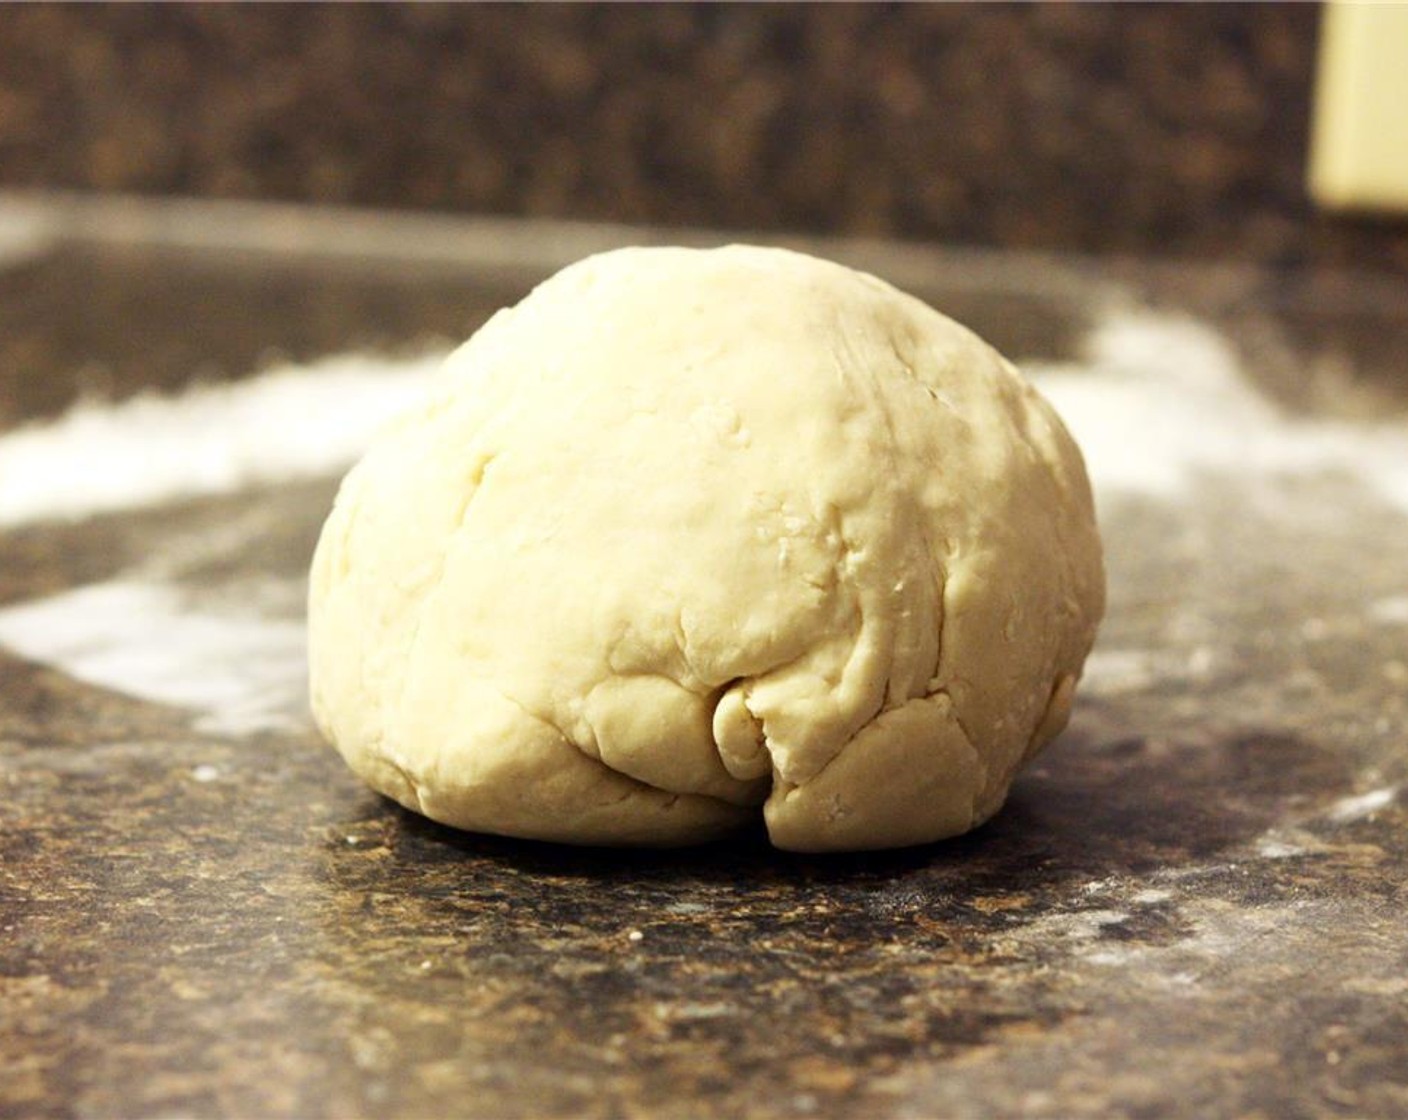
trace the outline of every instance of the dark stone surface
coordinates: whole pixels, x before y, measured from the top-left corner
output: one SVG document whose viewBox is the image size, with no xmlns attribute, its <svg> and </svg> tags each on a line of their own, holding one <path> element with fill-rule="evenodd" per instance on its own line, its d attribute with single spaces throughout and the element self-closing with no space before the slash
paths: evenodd
<svg viewBox="0 0 1408 1120">
<path fill-rule="evenodd" d="M 117 400 L 141 390 L 172 390 L 192 380 L 221 381 L 282 361 L 301 361 L 344 349 L 369 348 L 386 351 L 465 338 L 496 308 L 522 297 L 527 288 L 460 276 L 385 277 L 351 270 L 337 274 L 323 263 L 222 260 L 218 266 L 201 254 L 114 246 L 101 250 L 71 245 L 0 274 L 0 425 L 60 413 L 82 394 Z"/>
<path fill-rule="evenodd" d="M 157 5 L 12 7 L 0 24 L 0 184 L 276 199 L 803 232 L 858 232 L 1002 247 L 1148 253 L 1408 269 L 1408 227 L 1323 216 L 1310 206 L 1303 186 L 1319 13 L 1317 5 L 568 5 L 262 5 L 256 9 Z"/>
<path fill-rule="evenodd" d="M 1101 649 L 1145 651 L 1154 669 L 1083 695 L 1071 730 L 1020 779 L 1009 806 L 986 828 L 955 841 L 903 852 L 822 859 L 777 854 L 756 834 L 699 850 L 666 853 L 577 850 L 452 833 L 369 794 L 317 738 L 300 708 L 289 728 L 235 736 L 202 731 L 192 713 L 100 688 L 0 649 L 0 1114 L 8 1116 L 1243 1116 L 1408 1116 L 1408 629 L 1370 614 L 1370 604 L 1407 593 L 1408 517 L 1330 474 L 1280 483 L 1267 495 L 1211 481 L 1182 505 L 1115 499 L 1103 508 L 1112 597 Z M 0 317 L 24 324 L 31 349 L 0 349 L 0 386 L 32 413 L 61 407 L 90 363 L 102 363 L 117 396 L 143 385 L 131 330 L 164 355 L 196 354 L 235 377 L 267 346 L 306 356 L 345 337 L 402 346 L 445 332 L 520 288 L 407 273 L 361 278 L 265 261 L 284 300 L 335 309 L 319 326 L 277 309 L 249 316 L 245 265 L 73 246 L 0 274 Z M 8 606 L 158 564 L 182 594 L 218 600 L 262 578 L 297 587 L 335 482 L 323 479 L 167 507 L 0 531 L 0 604 Z M 1326 284 L 1127 269 L 1126 282 L 1145 299 L 1218 313 L 1251 354 L 1300 354 L 1268 292 L 1294 301 Z M 929 296 L 957 293 L 995 330 L 1016 315 L 1076 322 L 1099 288 L 1021 265 L 994 269 L 934 254 Z M 1408 306 L 1344 304 L 1351 327 L 1315 335 L 1347 355 L 1405 327 Z M 85 298 L 107 307 L 118 275 L 150 294 L 122 314 L 77 322 Z M 1275 362 L 1254 367 L 1269 389 L 1309 416 L 1316 407 Z M 1068 331 L 1026 333 L 1029 357 L 1060 356 Z M 256 526 L 231 546 L 216 531 L 237 524 Z M 182 298 L 216 309 L 195 324 Z M 152 373 L 170 387 L 183 358 Z M 296 621 L 296 600 L 269 609 Z"/>
</svg>

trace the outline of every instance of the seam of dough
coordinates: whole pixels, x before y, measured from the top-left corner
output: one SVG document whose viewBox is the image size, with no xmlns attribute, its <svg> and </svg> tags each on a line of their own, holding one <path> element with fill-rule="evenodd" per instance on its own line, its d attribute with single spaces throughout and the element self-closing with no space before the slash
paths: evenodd
<svg viewBox="0 0 1408 1120">
<path fill-rule="evenodd" d="M 562 744 L 577 750 L 586 759 L 602 771 L 631 785 L 618 797 L 613 799 L 609 804 L 620 804 L 641 793 L 662 793 L 668 796 L 662 807 L 672 806 L 686 796 L 695 799 L 731 808 L 738 807 L 721 799 L 705 794 L 691 793 L 687 794 L 654 786 L 615 769 L 587 753 L 562 732 L 561 728 L 550 720 L 533 712 L 494 682 L 481 680 L 479 682 L 490 688 L 506 702 L 522 713 L 524 717 L 545 727 L 554 733 Z"/>
</svg>

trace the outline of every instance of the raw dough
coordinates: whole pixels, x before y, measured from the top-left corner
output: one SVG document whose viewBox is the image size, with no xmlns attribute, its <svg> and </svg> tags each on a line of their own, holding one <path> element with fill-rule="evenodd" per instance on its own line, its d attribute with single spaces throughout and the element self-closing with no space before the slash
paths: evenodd
<svg viewBox="0 0 1408 1120">
<path fill-rule="evenodd" d="M 711 838 L 762 813 L 773 844 L 802 852 L 911 845 L 967 831 L 1000 808 L 1017 768 L 1062 728 L 1103 608 L 1104 578 L 1090 491 L 1079 452 L 1050 408 L 1000 355 L 962 326 L 873 277 L 794 252 L 737 245 L 715 250 L 625 249 L 577 262 L 495 317 L 449 359 L 436 397 L 389 432 L 346 477 L 315 552 L 310 593 L 311 693 L 318 724 L 360 776 L 399 803 L 449 825 L 501 834 L 589 844 L 683 844 Z"/>
</svg>

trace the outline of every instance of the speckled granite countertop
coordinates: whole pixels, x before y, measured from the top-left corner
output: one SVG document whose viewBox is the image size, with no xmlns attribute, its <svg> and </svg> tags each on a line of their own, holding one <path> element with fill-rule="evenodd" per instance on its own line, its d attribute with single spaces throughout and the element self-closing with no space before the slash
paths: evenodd
<svg viewBox="0 0 1408 1120">
<path fill-rule="evenodd" d="M 298 667 L 301 576 L 336 480 L 329 472 L 72 519 L 17 513 L 25 465 L 12 428 L 36 417 L 42 435 L 85 389 L 119 401 L 150 385 L 174 394 L 192 377 L 245 383 L 275 355 L 302 361 L 354 345 L 396 355 L 461 335 L 564 258 L 639 232 L 271 213 L 36 204 L 0 201 L 0 428 L 0 567 L 0 1114 L 8 1116 L 1366 1116 L 1408 1115 L 1408 454 L 1408 295 L 1365 279 L 986 256 L 856 244 L 829 247 L 918 291 L 1029 363 L 1088 428 L 1108 550 L 1111 609 L 1071 730 L 1020 780 L 1007 810 L 975 835 L 920 850 L 823 860 L 772 853 L 757 836 L 683 854 L 578 851 L 457 834 L 408 815 L 362 788 L 318 740 L 303 711 Z M 1207 389 L 1204 374 L 1231 363 L 1237 379 Z M 1107 417 L 1141 383 L 1144 403 Z"/>
</svg>

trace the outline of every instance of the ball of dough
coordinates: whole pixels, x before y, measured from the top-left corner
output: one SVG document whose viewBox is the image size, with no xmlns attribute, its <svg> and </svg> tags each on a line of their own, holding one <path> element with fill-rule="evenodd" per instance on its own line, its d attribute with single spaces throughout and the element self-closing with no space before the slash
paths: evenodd
<svg viewBox="0 0 1408 1120">
<path fill-rule="evenodd" d="M 346 477 L 315 552 L 310 591 L 311 698 L 319 726 L 361 777 L 406 807 L 458 828 L 574 843 L 676 845 L 706 840 L 762 814 L 774 845 L 804 852 L 912 845 L 967 831 L 999 809 L 1017 769 L 1063 726 L 1103 608 L 1104 578 L 1091 494 L 1079 451 L 1049 407 L 1000 355 L 965 328 L 872 276 L 793 252 L 736 245 L 711 251 L 638 247 L 587 258 L 552 277 L 514 308 L 501 311 L 449 359 L 434 399 L 387 433 Z"/>
</svg>

